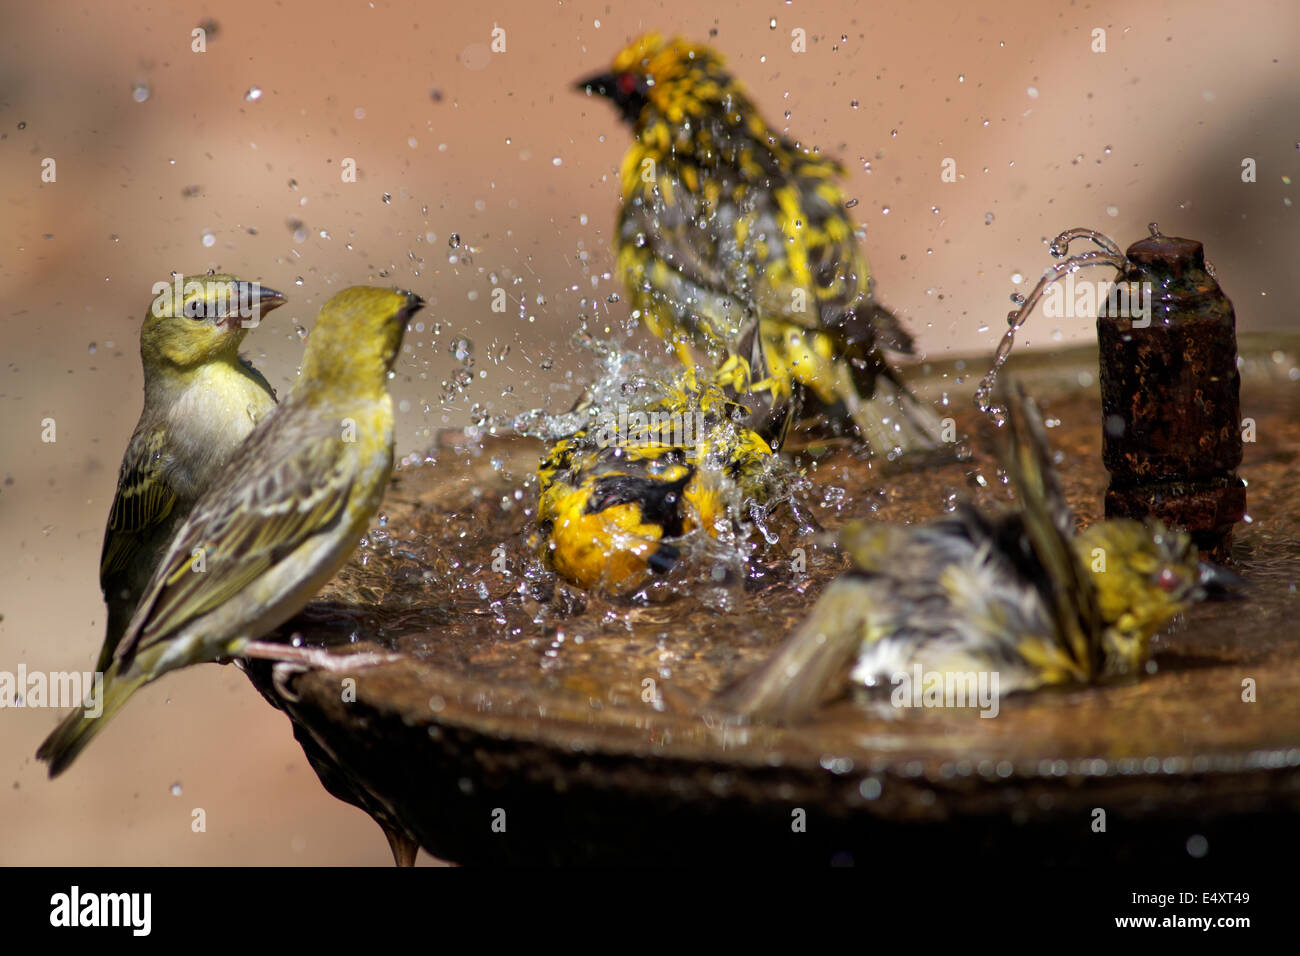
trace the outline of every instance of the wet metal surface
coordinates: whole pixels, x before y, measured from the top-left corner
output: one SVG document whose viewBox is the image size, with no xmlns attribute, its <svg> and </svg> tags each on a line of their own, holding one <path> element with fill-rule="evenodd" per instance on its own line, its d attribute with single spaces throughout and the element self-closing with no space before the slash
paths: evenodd
<svg viewBox="0 0 1300 956">
<path fill-rule="evenodd" d="M 697 702 L 759 662 L 784 639 L 843 563 L 787 519 L 777 543 L 756 548 L 748 580 L 713 579 L 706 547 L 643 601 L 603 598 L 559 583 L 537 563 L 530 541 L 539 443 L 530 439 L 444 440 L 432 462 L 400 470 L 384 506 L 384 522 L 352 563 L 292 627 L 307 642 L 337 644 L 339 653 L 378 647 L 399 651 L 402 660 L 345 674 L 316 671 L 295 676 L 277 693 L 260 665 L 253 680 L 292 716 L 333 793 L 403 825 L 433 854 L 460 861 L 665 861 L 710 858 L 857 860 L 887 848 L 961 847 L 1067 860 L 1185 854 L 1186 837 L 1202 833 L 1221 856 L 1266 818 L 1295 836 L 1300 802 L 1300 408 L 1298 339 L 1242 339 L 1242 414 L 1256 421 L 1239 473 L 1250 484 L 1250 519 L 1233 534 L 1232 567 L 1250 582 L 1245 601 L 1200 605 L 1154 643 L 1153 673 L 1134 683 L 1005 697 L 995 720 L 966 709 L 903 710 L 846 700 L 829 705 L 814 722 L 788 728 L 726 725 L 697 711 Z M 904 521 L 932 518 L 959 495 L 991 508 L 1009 501 L 969 397 L 982 366 L 933 366 L 917 387 L 931 401 L 947 389 L 958 428 L 968 434 L 973 457 L 919 471 L 862 461 L 845 448 L 805 448 L 797 453 L 809 480 L 804 505 L 828 531 L 852 516 Z M 1083 522 L 1100 517 L 1105 487 L 1095 349 L 1011 361 L 1008 369 L 1041 403 L 1071 503 Z M 1095 808 L 1109 813 L 1108 835 L 1092 832 Z M 793 811 L 807 813 L 807 833 L 791 833 Z M 1254 681 L 1255 703 L 1242 701 L 1245 680 Z M 505 833 L 492 827 L 502 809 Z"/>
</svg>

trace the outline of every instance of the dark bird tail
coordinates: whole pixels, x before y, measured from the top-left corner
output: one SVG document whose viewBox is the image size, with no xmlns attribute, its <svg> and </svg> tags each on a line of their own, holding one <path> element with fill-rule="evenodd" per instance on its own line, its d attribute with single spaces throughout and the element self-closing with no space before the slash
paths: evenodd
<svg viewBox="0 0 1300 956">
<path fill-rule="evenodd" d="M 942 421 L 907 388 L 897 370 L 889 364 L 885 351 L 911 355 L 914 341 L 893 313 L 872 299 L 863 299 L 856 307 L 833 319 L 823 315 L 822 324 L 815 328 L 801 327 L 797 334 L 787 322 L 766 322 L 762 334 L 768 367 L 784 368 L 822 404 L 848 418 L 875 455 L 891 455 L 935 450 L 945 445 Z"/>
<path fill-rule="evenodd" d="M 149 680 L 149 675 L 140 669 L 123 678 L 119 676 L 117 663 L 113 663 L 104 674 L 102 699 L 89 708 L 84 704 L 68 715 L 40 746 L 36 756 L 49 764 L 49 774 L 52 779 L 62 773 L 101 730 L 137 689 Z"/>
</svg>

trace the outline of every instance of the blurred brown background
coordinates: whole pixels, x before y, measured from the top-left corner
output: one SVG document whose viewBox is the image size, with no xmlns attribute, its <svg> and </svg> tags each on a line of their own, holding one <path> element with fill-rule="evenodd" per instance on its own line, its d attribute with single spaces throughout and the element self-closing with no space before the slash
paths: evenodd
<svg viewBox="0 0 1300 956">
<path fill-rule="evenodd" d="M 628 136 L 606 104 L 575 94 L 570 83 L 604 65 L 629 38 L 648 29 L 681 33 L 719 46 L 772 123 L 844 160 L 883 300 L 906 317 L 928 355 L 992 351 L 1010 301 L 1050 263 L 1044 240 L 1069 225 L 1093 225 L 1127 246 L 1155 219 L 1167 233 L 1202 239 L 1245 330 L 1294 326 L 1295 179 L 1300 175 L 1300 8 L 1291 0 L 1079 5 L 1049 12 L 1042 3 L 666 2 L 616 9 L 604 3 L 292 3 L 6 4 L 0 18 L 0 541 L 0 671 L 86 669 L 103 635 L 96 562 L 121 452 L 140 409 L 138 330 L 154 280 L 214 268 L 261 280 L 291 296 L 246 342 L 247 352 L 280 390 L 294 378 L 304 328 L 326 297 L 350 283 L 402 284 L 430 300 L 398 366 L 401 453 L 421 450 L 438 428 L 547 403 L 566 405 L 591 362 L 568 344 L 582 313 L 617 336 L 628 319 L 608 273 L 618 165 Z M 60 714 L 50 710 L 0 710 L 0 863 L 164 864 L 389 863 L 383 836 L 364 814 L 326 795 L 280 716 L 233 669 L 205 665 L 146 688 L 64 778 L 51 784 L 31 754 Z M 1090 320 L 1063 325 L 1036 315 L 1021 338 L 1031 349 L 1089 337 Z M 442 383 L 460 367 L 447 346 L 460 333 L 475 342 L 471 388 L 449 395 Z M 501 285 L 512 298 L 507 316 L 490 312 L 491 289 Z M 213 20 L 204 54 L 191 52 L 191 30 Z M 1258 161 L 1258 183 L 1241 183 L 1242 158 Z M 943 158 L 955 158 L 960 182 L 940 182 Z M 341 183 L 340 162 L 355 158 L 360 181 Z M 489 52 L 494 24 L 506 30 L 506 53 Z M 57 443 L 40 442 L 42 418 L 57 420 Z M 192 808 L 207 810 L 207 833 L 190 832 Z M 808 52 L 790 51 L 794 27 L 808 31 Z M 40 182 L 43 158 L 56 160 L 57 182 Z M 1095 28 L 1105 29 L 1107 53 L 1090 52 Z"/>
</svg>

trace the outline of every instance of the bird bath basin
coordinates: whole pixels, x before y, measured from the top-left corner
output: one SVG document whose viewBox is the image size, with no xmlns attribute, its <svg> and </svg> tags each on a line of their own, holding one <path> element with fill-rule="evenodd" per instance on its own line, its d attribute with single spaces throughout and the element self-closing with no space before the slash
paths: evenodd
<svg viewBox="0 0 1300 956">
<path fill-rule="evenodd" d="M 325 786 L 440 857 L 457 862 L 566 863 L 733 861 L 868 862 L 881 854 L 970 851 L 1067 862 L 1185 857 L 1194 834 L 1220 862 L 1256 840 L 1264 824 L 1295 837 L 1300 827 L 1300 480 L 1300 383 L 1289 376 L 1300 363 L 1300 336 L 1242 336 L 1242 413 L 1257 423 L 1239 472 L 1248 483 L 1249 522 L 1236 526 L 1231 566 L 1249 581 L 1245 600 L 1200 605 L 1154 642 L 1153 673 L 1127 684 L 1005 696 L 995 720 L 970 709 L 872 710 L 850 700 L 830 704 L 809 723 L 786 727 L 725 723 L 697 709 L 698 701 L 761 662 L 799 622 L 843 561 L 789 527 L 780 542 L 756 552 L 749 580 L 713 584 L 698 565 L 647 601 L 602 597 L 557 582 L 536 564 L 530 541 L 540 443 L 528 438 L 443 436 L 429 463 L 399 469 L 368 545 L 285 632 L 344 654 L 383 648 L 397 659 L 348 674 L 316 670 L 273 678 L 267 664 L 249 664 L 250 678 L 286 714 Z M 992 508 L 1009 501 L 969 397 L 987 361 L 972 358 L 912 368 L 912 385 L 929 401 L 947 391 L 959 430 L 970 435 L 971 458 L 918 470 L 861 460 L 845 447 L 814 446 L 795 451 L 809 482 L 802 500 L 824 530 L 857 516 L 904 522 L 938 516 L 955 494 Z M 1007 369 L 1042 405 L 1068 497 L 1081 520 L 1097 519 L 1105 490 L 1095 349 L 1013 357 Z M 1253 681 L 1255 702 L 1242 701 L 1246 679 Z"/>
</svg>

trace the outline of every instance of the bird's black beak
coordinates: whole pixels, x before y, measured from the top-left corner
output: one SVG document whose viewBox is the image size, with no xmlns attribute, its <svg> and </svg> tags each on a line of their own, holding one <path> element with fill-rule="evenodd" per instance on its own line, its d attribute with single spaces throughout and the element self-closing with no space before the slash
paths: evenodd
<svg viewBox="0 0 1300 956">
<path fill-rule="evenodd" d="M 230 309 L 225 320 L 228 325 L 241 325 L 246 328 L 256 327 L 262 316 L 287 302 L 287 298 L 283 293 L 256 282 L 247 282 L 241 281 L 236 284 L 235 308 Z"/>
<path fill-rule="evenodd" d="M 600 73 L 578 81 L 574 85 L 575 90 L 609 98 L 615 89 L 616 77 L 610 73 Z"/>
<path fill-rule="evenodd" d="M 243 283 L 250 288 L 250 300 L 257 302 L 263 312 L 270 311 L 286 303 L 288 298 L 282 293 L 269 287 L 263 286 L 258 283 Z"/>
<path fill-rule="evenodd" d="M 1199 566 L 1199 584 L 1208 600 L 1226 600 L 1243 598 L 1247 582 L 1239 575 L 1211 563 L 1202 561 Z"/>
<path fill-rule="evenodd" d="M 409 319 L 413 315 L 426 306 L 426 301 L 419 295 L 404 289 L 397 289 L 398 292 L 404 294 L 407 298 L 407 305 L 404 313 L 405 319 Z"/>
</svg>

